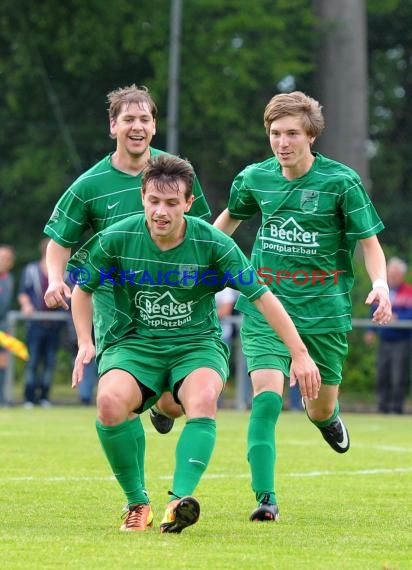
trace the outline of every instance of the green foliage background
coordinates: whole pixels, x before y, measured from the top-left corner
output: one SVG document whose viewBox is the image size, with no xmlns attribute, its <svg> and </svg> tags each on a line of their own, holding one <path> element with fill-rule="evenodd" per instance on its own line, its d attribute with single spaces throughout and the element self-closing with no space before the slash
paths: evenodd
<svg viewBox="0 0 412 570">
<path fill-rule="evenodd" d="M 0 241 L 14 243 L 18 249 L 18 268 L 37 254 L 37 243 L 55 202 L 78 173 L 92 165 L 114 147 L 107 128 L 106 95 L 112 89 L 134 82 L 148 85 L 159 106 L 158 132 L 154 142 L 160 149 L 166 145 L 170 12 L 170 2 L 165 0 L 139 0 L 138 6 L 129 0 L 68 0 L 63 3 L 52 0 L 40 2 L 3 0 L 0 15 L 0 115 Z M 245 164 L 266 158 L 270 153 L 262 123 L 263 107 L 275 92 L 297 88 L 311 92 L 317 66 L 314 47 L 322 40 L 311 0 L 263 0 L 253 3 L 243 0 L 194 0 L 184 3 L 181 40 L 180 121 L 180 154 L 190 159 L 196 168 L 215 215 L 225 206 L 232 178 Z M 412 181 L 410 174 L 409 144 L 412 134 L 412 124 L 409 112 L 412 94 L 411 52 L 412 34 L 409 24 L 412 18 L 412 3 L 395 0 L 367 1 L 370 121 L 371 191 L 388 229 L 383 236 L 386 243 L 408 257 L 412 248 L 410 232 Z M 256 225 L 246 226 L 239 232 L 239 242 L 247 248 Z"/>
<path fill-rule="evenodd" d="M 111 90 L 134 82 L 149 87 L 159 107 L 158 132 L 153 145 L 165 149 L 168 81 L 170 2 L 165 0 L 68 0 L 61 2 L 54 0 L 3 0 L 0 12 L 0 235 L 0 242 L 14 244 L 17 252 L 16 276 L 18 280 L 23 264 L 37 257 L 43 228 L 58 198 L 77 175 L 113 149 L 113 142 L 109 137 L 105 95 Z M 181 41 L 180 120 L 180 154 L 190 159 L 195 166 L 215 216 L 226 206 L 231 180 L 245 164 L 266 158 L 270 153 L 262 122 L 263 107 L 275 92 L 297 88 L 311 93 L 316 69 L 315 48 L 321 39 L 313 2 L 309 0 L 225 0 L 194 0 L 184 2 Z M 412 178 L 410 152 L 412 133 L 412 1 L 368 0 L 368 38 L 371 190 L 374 201 L 387 227 L 380 237 L 386 248 L 411 261 Z M 360 330 L 350 334 L 351 352 L 346 367 L 345 388 L 371 393 L 374 380 L 374 351 L 363 344 Z M 360 268 L 354 294 L 354 317 L 367 316 L 363 302 L 370 285 Z M 237 241 L 248 253 L 258 224 L 258 219 L 243 224 L 236 235 Z"/>
</svg>

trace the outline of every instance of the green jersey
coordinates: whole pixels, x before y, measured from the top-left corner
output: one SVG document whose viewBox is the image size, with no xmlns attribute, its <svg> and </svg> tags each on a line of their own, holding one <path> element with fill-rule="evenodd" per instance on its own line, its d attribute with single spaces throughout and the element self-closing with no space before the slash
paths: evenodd
<svg viewBox="0 0 412 570">
<path fill-rule="evenodd" d="M 121 171 L 112 166 L 111 153 L 82 175 L 67 189 L 58 202 L 44 230 L 47 235 L 63 247 L 71 248 L 79 242 L 86 230 L 91 230 L 96 233 L 127 217 L 143 212 L 143 206 L 141 196 L 142 172 L 135 176 Z M 97 347 L 100 345 L 100 339 L 107 329 L 107 324 L 112 318 L 112 288 L 108 282 L 105 287 L 100 288 L 94 299 L 94 327 Z M 189 215 L 207 219 L 210 215 L 210 210 L 196 176 L 193 185 L 194 200 Z M 166 153 L 154 148 L 150 148 L 151 157 Z"/>
<path fill-rule="evenodd" d="M 74 182 L 61 197 L 44 229 L 44 233 L 63 247 L 71 248 L 79 242 L 85 231 L 90 229 L 95 233 L 131 215 L 143 212 L 141 193 L 142 172 L 135 176 L 118 170 L 111 165 L 111 153 L 78 178 Z M 208 219 L 211 213 L 197 177 L 195 177 L 193 192 L 195 199 L 189 214 L 198 217 Z M 164 153 L 154 148 L 150 148 L 151 157 Z"/>
<path fill-rule="evenodd" d="M 351 303 L 350 292 L 353 286 L 354 277 L 352 259 L 357 240 L 375 235 L 384 227 L 371 202 L 357 173 L 347 166 L 316 153 L 312 168 L 304 176 L 288 181 L 282 174 L 280 165 L 275 157 L 247 167 L 233 180 L 228 209 L 232 217 L 242 220 L 249 218 L 258 212 L 262 214 L 262 222 L 254 243 L 251 261 L 262 281 L 267 284 L 278 297 L 292 318 L 298 330 L 306 334 L 330 332 L 343 332 L 351 329 Z M 255 314 L 255 308 L 241 296 L 236 307 L 243 312 Z"/>
<path fill-rule="evenodd" d="M 215 305 L 215 293 L 228 285 L 242 292 L 250 302 L 269 290 L 266 286 L 258 283 L 257 276 L 248 259 L 231 238 L 205 221 L 191 217 L 185 217 L 187 225 L 184 241 L 176 247 L 166 251 L 161 251 L 153 241 L 147 228 L 144 215 L 134 215 L 93 236 L 71 259 L 72 276 L 76 270 L 84 279 L 84 283 L 78 286 L 91 294 L 107 281 L 113 286 L 114 315 L 100 343 L 100 353 L 120 339 L 131 335 L 138 338 L 170 340 L 182 342 L 221 337 L 221 328 Z"/>
</svg>

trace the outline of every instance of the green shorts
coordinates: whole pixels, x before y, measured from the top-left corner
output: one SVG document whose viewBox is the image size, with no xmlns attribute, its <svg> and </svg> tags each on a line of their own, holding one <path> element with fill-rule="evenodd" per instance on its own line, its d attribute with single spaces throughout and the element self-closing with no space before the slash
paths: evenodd
<svg viewBox="0 0 412 570">
<path fill-rule="evenodd" d="M 143 397 L 143 406 L 137 411 L 142 412 L 152 406 L 165 391 L 171 391 L 176 401 L 180 403 L 177 397 L 178 383 L 195 370 L 202 367 L 213 368 L 221 377 L 224 384 L 227 380 L 229 369 L 228 361 L 229 355 L 229 349 L 224 342 L 216 338 L 197 339 L 186 342 L 172 342 L 165 340 L 157 340 L 128 337 L 123 339 L 103 352 L 99 362 L 99 377 L 113 369 L 121 369 L 130 373 L 136 380 L 142 389 Z"/>
<path fill-rule="evenodd" d="M 247 361 L 248 373 L 260 369 L 274 369 L 282 371 L 285 376 L 289 376 L 291 359 L 288 349 L 267 323 L 258 317 L 245 314 L 242 321 L 241 333 L 242 347 Z M 342 380 L 342 368 L 348 353 L 347 333 L 337 332 L 306 335 L 300 335 L 308 350 L 310 355 L 317 365 L 320 371 L 323 384 L 338 385 Z"/>
</svg>

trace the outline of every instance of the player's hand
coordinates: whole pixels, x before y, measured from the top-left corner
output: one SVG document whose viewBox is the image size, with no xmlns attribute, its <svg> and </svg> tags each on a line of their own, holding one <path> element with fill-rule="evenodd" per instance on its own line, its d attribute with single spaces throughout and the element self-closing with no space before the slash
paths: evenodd
<svg viewBox="0 0 412 570">
<path fill-rule="evenodd" d="M 89 363 L 95 356 L 95 348 L 91 340 L 89 342 L 79 345 L 78 353 L 76 357 L 72 374 L 72 388 L 74 388 L 83 380 L 84 366 Z"/>
<path fill-rule="evenodd" d="M 308 354 L 297 357 L 292 357 L 290 372 L 290 386 L 293 387 L 298 382 L 299 384 L 301 395 L 311 400 L 313 399 L 317 399 L 321 384 L 321 378 L 319 370 L 315 363 L 310 356 Z"/>
<path fill-rule="evenodd" d="M 378 305 L 372 316 L 372 320 L 378 324 L 385 325 L 389 323 L 391 319 L 392 313 L 391 303 L 389 298 L 389 294 L 385 287 L 378 287 L 370 292 L 365 301 L 365 304 L 371 305 L 377 303 Z"/>
<path fill-rule="evenodd" d="M 55 281 L 50 281 L 48 287 L 44 296 L 44 300 L 46 305 L 49 309 L 55 309 L 61 307 L 68 311 L 69 306 L 66 300 L 71 298 L 71 290 L 69 286 L 62 280 L 53 280 Z"/>
</svg>

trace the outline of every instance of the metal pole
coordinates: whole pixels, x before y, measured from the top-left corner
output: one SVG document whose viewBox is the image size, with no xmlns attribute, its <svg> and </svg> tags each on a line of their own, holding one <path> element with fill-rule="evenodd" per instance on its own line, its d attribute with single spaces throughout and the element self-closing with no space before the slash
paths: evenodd
<svg viewBox="0 0 412 570">
<path fill-rule="evenodd" d="M 168 95 L 167 116 L 167 135 L 166 148 L 167 152 L 174 154 L 178 154 L 179 122 L 179 87 L 180 65 L 180 41 L 182 13 L 182 0 L 171 0 L 170 35 L 169 60 Z"/>
</svg>

